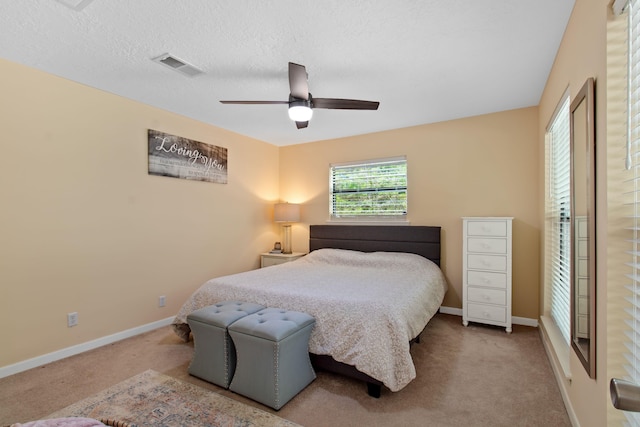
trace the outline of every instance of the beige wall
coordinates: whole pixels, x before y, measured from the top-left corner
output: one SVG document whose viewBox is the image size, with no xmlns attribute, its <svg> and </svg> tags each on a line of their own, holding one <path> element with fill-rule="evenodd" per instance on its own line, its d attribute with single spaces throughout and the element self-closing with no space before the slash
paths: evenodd
<svg viewBox="0 0 640 427">
<path fill-rule="evenodd" d="M 609 0 L 577 0 L 562 42 L 539 105 L 540 116 L 539 129 L 539 149 L 538 156 L 540 165 L 544 165 L 544 133 L 554 111 L 565 90 L 569 88 L 571 99 L 576 95 L 588 77 L 594 77 L 596 81 L 596 131 L 597 157 L 597 251 L 598 255 L 597 272 L 597 380 L 590 380 L 575 353 L 571 349 L 570 358 L 571 380 L 560 375 L 560 384 L 563 392 L 568 400 L 570 412 L 574 414 L 581 427 L 613 425 L 607 423 L 608 386 L 607 363 L 608 339 L 606 331 L 607 319 L 607 179 L 606 100 L 606 31 Z M 540 191 L 538 195 L 540 218 L 543 218 L 544 202 L 544 171 L 540 169 Z M 539 277 L 544 278 L 544 270 Z"/>
<path fill-rule="evenodd" d="M 539 213 L 537 196 L 541 166 L 537 157 L 538 143 L 538 108 L 528 108 L 458 120 L 320 142 L 282 147 L 280 157 L 281 170 L 280 193 L 282 200 L 303 204 L 302 215 L 303 223 L 293 227 L 294 250 L 308 250 L 308 224 L 324 224 L 328 218 L 329 163 L 403 155 L 407 155 L 409 188 L 408 197 L 408 217 L 412 225 L 442 225 L 443 251 L 442 267 L 451 285 L 443 305 L 456 308 L 461 308 L 462 216 L 514 216 L 513 267 L 513 315 L 533 319 L 538 318 L 539 248 Z"/>
<path fill-rule="evenodd" d="M 278 197 L 278 148 L 276 147 L 0 59 L 0 184 L 0 343 L 0 367 L 175 315 L 185 298 L 209 277 L 258 267 L 258 254 L 268 249 L 277 236 L 271 217 L 272 204 Z M 149 128 L 228 148 L 228 184 L 224 185 L 153 176 L 147 174 L 147 132 Z M 79 312 L 79 326 L 67 328 L 66 313 Z M 158 296 L 166 295 L 166 308 L 157 308 Z"/>
</svg>

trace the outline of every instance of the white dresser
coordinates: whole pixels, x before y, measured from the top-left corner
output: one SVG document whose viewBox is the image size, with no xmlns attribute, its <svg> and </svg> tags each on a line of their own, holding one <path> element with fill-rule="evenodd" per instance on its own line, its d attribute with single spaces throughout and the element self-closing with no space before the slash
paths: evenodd
<svg viewBox="0 0 640 427">
<path fill-rule="evenodd" d="M 511 309 L 512 289 L 512 217 L 463 217 L 463 325 L 467 326 L 469 322 L 477 322 L 505 327 L 508 334 L 512 331 Z"/>
</svg>

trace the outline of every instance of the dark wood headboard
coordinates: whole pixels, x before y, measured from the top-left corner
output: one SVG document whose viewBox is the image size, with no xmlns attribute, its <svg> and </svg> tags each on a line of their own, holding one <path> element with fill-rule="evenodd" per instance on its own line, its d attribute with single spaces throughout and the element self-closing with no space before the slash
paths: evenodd
<svg viewBox="0 0 640 427">
<path fill-rule="evenodd" d="M 384 251 L 391 252 L 404 252 L 417 254 L 429 259 L 439 266 L 441 253 L 441 226 L 400 226 L 334 225 L 310 225 L 310 232 L 309 251 L 325 248 L 344 249 L 366 252 Z"/>
</svg>

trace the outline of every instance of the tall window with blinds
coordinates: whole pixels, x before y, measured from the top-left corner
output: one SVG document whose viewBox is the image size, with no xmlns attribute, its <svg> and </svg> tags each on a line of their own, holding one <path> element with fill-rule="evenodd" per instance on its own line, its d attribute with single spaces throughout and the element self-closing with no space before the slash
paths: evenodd
<svg viewBox="0 0 640 427">
<path fill-rule="evenodd" d="M 626 166 L 628 170 L 630 187 L 625 192 L 625 198 L 628 205 L 632 207 L 631 217 L 633 223 L 628 231 L 628 241 L 632 243 L 628 251 L 629 257 L 627 264 L 629 268 L 628 285 L 629 294 L 627 298 L 630 303 L 625 311 L 630 329 L 624 333 L 627 349 L 625 369 L 628 374 L 628 379 L 640 385 L 640 213 L 640 0 L 631 0 L 627 3 L 616 1 L 614 5 L 614 12 L 617 6 L 628 14 L 628 23 L 627 58 L 628 62 L 627 91 L 627 155 Z M 640 413 L 626 413 L 630 425 L 640 426 Z"/>
<path fill-rule="evenodd" d="M 330 214 L 332 219 L 405 219 L 407 214 L 407 162 L 405 157 L 398 157 L 342 164 L 331 164 L 330 169 Z"/>
<path fill-rule="evenodd" d="M 547 130 L 546 137 L 546 201 L 545 205 L 546 221 L 546 258 L 547 272 L 545 280 L 546 294 L 550 295 L 549 308 L 550 315 L 568 346 L 570 342 L 570 293 L 571 247 L 570 194 L 570 101 L 567 93 L 560 103 Z"/>
</svg>

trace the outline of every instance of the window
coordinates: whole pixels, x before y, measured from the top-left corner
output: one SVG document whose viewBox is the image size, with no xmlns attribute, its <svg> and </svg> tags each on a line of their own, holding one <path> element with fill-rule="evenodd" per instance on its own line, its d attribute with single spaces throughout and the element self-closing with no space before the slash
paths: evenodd
<svg viewBox="0 0 640 427">
<path fill-rule="evenodd" d="M 626 362 L 624 366 L 630 381 L 640 384 L 640 331 L 640 196 L 640 43 L 640 0 L 630 0 L 626 2 L 615 0 L 614 5 L 614 12 L 620 13 L 624 12 L 628 13 L 627 56 L 627 125 L 626 140 L 627 146 L 627 158 L 626 169 L 628 170 L 627 183 L 630 187 L 624 189 L 623 196 L 625 204 L 633 208 L 629 214 L 632 222 L 627 230 L 627 239 L 630 243 L 627 264 L 629 273 L 627 275 L 628 300 L 629 304 L 625 310 L 626 316 L 626 322 L 629 328 L 625 333 L 625 345 L 627 349 L 625 356 Z M 629 425 L 640 426 L 640 413 L 625 412 Z"/>
<path fill-rule="evenodd" d="M 545 209 L 546 225 L 545 248 L 546 273 L 545 282 L 545 293 L 548 297 L 546 301 L 545 310 L 554 322 L 568 347 L 570 342 L 570 275 L 571 257 L 570 202 L 570 106 L 568 93 L 565 94 L 556 111 L 547 130 L 546 137 L 546 188 Z"/>
<path fill-rule="evenodd" d="M 332 219 L 348 218 L 355 219 L 373 218 L 378 219 L 405 219 L 407 212 L 407 163 L 405 157 L 397 157 L 344 164 L 331 164 L 330 169 L 330 214 Z"/>
</svg>

